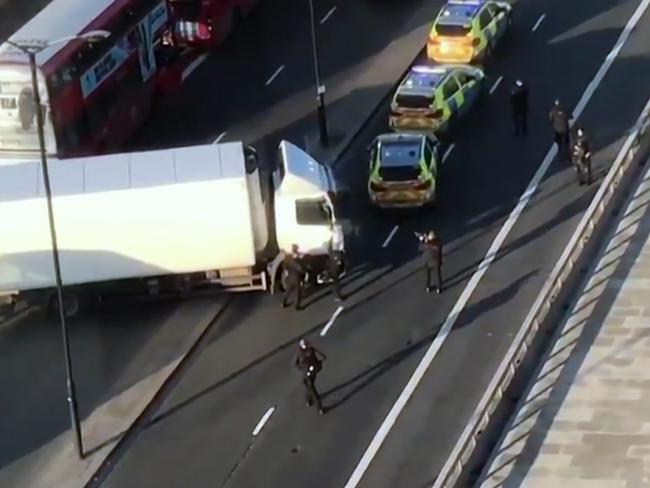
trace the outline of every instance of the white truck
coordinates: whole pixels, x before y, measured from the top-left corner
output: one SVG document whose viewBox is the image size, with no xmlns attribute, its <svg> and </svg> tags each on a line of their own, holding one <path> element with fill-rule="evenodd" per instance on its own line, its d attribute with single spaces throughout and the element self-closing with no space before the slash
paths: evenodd
<svg viewBox="0 0 650 488">
<path fill-rule="evenodd" d="M 296 243 L 304 256 L 310 275 L 323 282 L 329 249 L 344 251 L 343 231 L 337 218 L 333 201 L 337 189 L 331 171 L 287 140 L 278 146 L 278 162 L 266 171 L 255 150 L 239 142 L 53 161 L 48 162 L 66 312 L 70 316 L 77 314 L 87 302 L 118 292 L 130 294 L 142 291 L 147 295 L 190 292 L 216 285 L 235 290 L 267 290 L 272 292 L 282 287 L 282 257 Z M 0 296 L 27 294 L 56 307 L 55 282 L 49 224 L 39 161 L 0 164 L 0 220 L 3 230 L 0 240 Z"/>
</svg>

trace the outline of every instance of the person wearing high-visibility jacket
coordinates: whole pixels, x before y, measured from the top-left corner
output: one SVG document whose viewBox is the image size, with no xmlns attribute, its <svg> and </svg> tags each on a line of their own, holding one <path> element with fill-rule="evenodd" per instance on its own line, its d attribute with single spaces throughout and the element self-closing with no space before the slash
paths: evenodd
<svg viewBox="0 0 650 488">
<path fill-rule="evenodd" d="M 577 131 L 577 136 L 572 148 L 572 161 L 575 166 L 578 179 L 580 185 L 591 185 L 592 181 L 592 173 L 591 146 L 589 140 L 585 132 L 584 128 L 580 127 Z"/>
</svg>

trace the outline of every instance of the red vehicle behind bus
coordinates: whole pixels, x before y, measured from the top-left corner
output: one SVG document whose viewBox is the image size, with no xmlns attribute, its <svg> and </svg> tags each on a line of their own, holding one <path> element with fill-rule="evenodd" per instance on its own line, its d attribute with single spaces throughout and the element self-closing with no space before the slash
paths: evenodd
<svg viewBox="0 0 650 488">
<path fill-rule="evenodd" d="M 14 42 L 38 40 L 50 41 L 94 30 L 105 30 L 112 33 L 106 40 L 91 44 L 78 40 L 53 44 L 36 56 L 41 97 L 46 110 L 45 135 L 48 152 L 61 158 L 97 154 L 120 148 L 134 133 L 149 115 L 152 104 L 157 96 L 175 88 L 181 83 L 183 69 L 197 54 L 193 47 L 208 48 L 216 45 L 226 37 L 233 25 L 251 9 L 255 0 L 53 0 L 49 5 L 10 38 Z M 30 74 L 27 56 L 5 43 L 0 48 L 0 153 L 31 153 L 39 151 Z"/>
</svg>

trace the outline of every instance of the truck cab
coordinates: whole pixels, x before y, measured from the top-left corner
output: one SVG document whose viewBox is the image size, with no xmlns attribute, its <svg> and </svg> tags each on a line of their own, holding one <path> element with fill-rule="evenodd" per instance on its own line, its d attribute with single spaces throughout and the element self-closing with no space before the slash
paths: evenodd
<svg viewBox="0 0 650 488">
<path fill-rule="evenodd" d="M 338 219 L 333 201 L 337 193 L 337 187 L 331 169 L 319 163 L 303 150 L 288 141 L 282 141 L 278 148 L 277 167 L 273 174 L 275 231 L 278 249 L 285 252 L 291 249 L 292 244 L 297 244 L 305 257 L 308 267 L 317 270 L 324 269 L 330 249 L 345 252 L 343 229 Z"/>
</svg>

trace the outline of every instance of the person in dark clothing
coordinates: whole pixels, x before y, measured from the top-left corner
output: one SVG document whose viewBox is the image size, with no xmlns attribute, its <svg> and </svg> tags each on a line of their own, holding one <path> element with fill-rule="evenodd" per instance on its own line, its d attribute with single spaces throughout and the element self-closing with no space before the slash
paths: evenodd
<svg viewBox="0 0 650 488">
<path fill-rule="evenodd" d="M 303 263 L 300 255 L 298 246 L 293 243 L 291 253 L 287 253 L 283 261 L 283 267 L 287 274 L 285 294 L 281 307 L 285 308 L 289 306 L 289 302 L 291 295 L 296 294 L 295 306 L 296 310 L 300 310 L 300 306 L 304 281 L 305 272 Z"/>
<path fill-rule="evenodd" d="M 526 135 L 527 131 L 528 99 L 528 87 L 520 80 L 516 80 L 513 88 L 511 92 L 510 99 L 512 110 L 514 126 L 514 133 L 515 137 L 522 135 Z"/>
<path fill-rule="evenodd" d="M 345 300 L 345 297 L 342 292 L 340 280 L 341 274 L 344 268 L 344 257 L 341 251 L 330 249 L 328 260 L 328 273 L 332 280 L 333 291 L 334 291 L 337 301 Z"/>
<path fill-rule="evenodd" d="M 592 180 L 591 149 L 589 140 L 583 128 L 582 127 L 577 130 L 577 137 L 573 145 L 572 158 L 577 173 L 579 184 L 582 185 L 586 184 L 591 186 Z"/>
<path fill-rule="evenodd" d="M 433 230 L 424 235 L 418 235 L 420 242 L 419 248 L 423 258 L 426 275 L 426 292 L 432 292 L 435 288 L 431 286 L 431 272 L 436 269 L 437 285 L 435 289 L 437 293 L 441 293 L 442 287 L 442 267 L 443 263 L 442 248 L 442 242 Z"/>
<path fill-rule="evenodd" d="M 569 139 L 570 121 L 574 118 L 571 112 L 564 109 L 560 104 L 559 100 L 555 100 L 554 104 L 549 113 L 549 117 L 554 133 L 554 140 L 558 147 L 558 154 L 567 160 L 570 160 L 569 155 Z"/>
<path fill-rule="evenodd" d="M 322 362 L 326 359 L 326 355 L 312 345 L 305 339 L 301 339 L 299 343 L 299 348 L 298 353 L 295 359 L 295 365 L 303 374 L 303 383 L 306 389 L 306 400 L 307 406 L 311 406 L 315 403 L 318 409 L 321 414 L 325 413 L 322 403 L 320 395 L 316 387 L 315 383 L 317 375 L 322 369 Z"/>
</svg>

